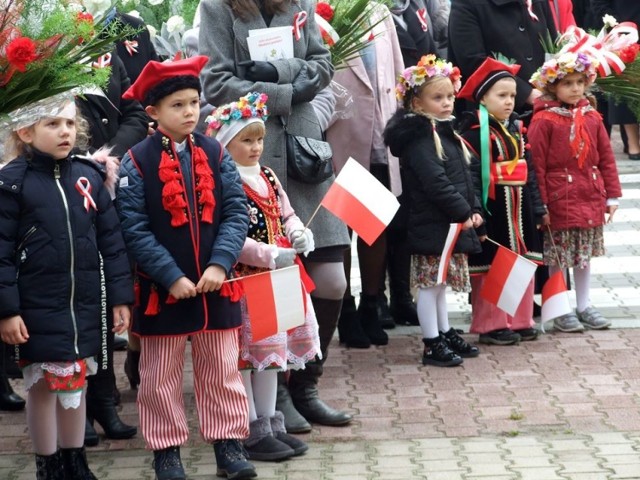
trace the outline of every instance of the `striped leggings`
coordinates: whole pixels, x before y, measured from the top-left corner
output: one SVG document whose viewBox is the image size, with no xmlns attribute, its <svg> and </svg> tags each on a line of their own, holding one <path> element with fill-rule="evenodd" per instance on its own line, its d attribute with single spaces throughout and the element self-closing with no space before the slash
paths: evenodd
<svg viewBox="0 0 640 480">
<path fill-rule="evenodd" d="M 242 439 L 248 437 L 248 407 L 246 394 L 238 368 L 238 329 L 201 332 L 191 336 L 194 388 L 200 431 L 205 441 L 209 443 L 221 439 Z M 156 450 L 183 445 L 187 440 L 189 431 L 183 397 L 183 373 L 187 336 L 141 337 L 140 382 L 137 400 L 142 434 L 149 449 Z"/>
</svg>

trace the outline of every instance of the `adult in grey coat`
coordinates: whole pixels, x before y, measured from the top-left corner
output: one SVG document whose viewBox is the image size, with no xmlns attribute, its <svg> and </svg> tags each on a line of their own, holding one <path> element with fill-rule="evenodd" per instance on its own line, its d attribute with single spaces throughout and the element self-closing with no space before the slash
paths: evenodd
<svg viewBox="0 0 640 480">
<path fill-rule="evenodd" d="M 330 53 L 324 45 L 314 18 L 314 3 L 310 0 L 203 0 L 200 4 L 199 52 L 211 59 L 202 71 L 203 89 L 206 100 L 213 105 L 220 105 L 234 101 L 252 91 L 267 93 L 270 117 L 267 121 L 263 155 L 261 162 L 274 170 L 288 195 L 296 214 L 305 222 L 309 220 L 333 181 L 333 177 L 318 185 L 305 184 L 287 177 L 285 143 L 285 136 L 280 117 L 285 119 L 290 134 L 322 139 L 322 127 L 311 102 L 317 93 L 329 85 L 333 74 Z M 343 251 L 349 246 L 349 238 L 345 224 L 325 209 L 320 209 L 310 226 L 314 234 L 316 249 L 304 261 L 308 272 L 316 284 L 316 289 L 311 295 L 319 326 L 322 358 L 307 364 L 306 369 L 290 372 L 288 387 L 282 381 L 278 391 L 278 409 L 284 412 L 287 430 L 293 432 L 310 431 L 310 422 L 328 425 L 342 425 L 351 422 L 351 416 L 328 406 L 318 398 L 317 384 L 337 322 L 346 285 L 342 262 Z M 272 61 L 251 61 L 247 40 L 250 30 L 293 26 L 293 58 L 285 58 Z"/>
</svg>

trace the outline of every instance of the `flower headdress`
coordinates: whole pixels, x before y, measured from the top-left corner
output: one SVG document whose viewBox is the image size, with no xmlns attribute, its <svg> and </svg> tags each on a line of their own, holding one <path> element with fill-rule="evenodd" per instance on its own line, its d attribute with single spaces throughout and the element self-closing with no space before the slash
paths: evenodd
<svg viewBox="0 0 640 480">
<path fill-rule="evenodd" d="M 441 59 L 436 58 L 432 53 L 421 58 L 417 65 L 406 68 L 398 78 L 398 82 L 396 85 L 396 97 L 399 101 L 403 101 L 408 91 L 413 91 L 424 83 L 429 78 L 438 76 L 450 79 L 453 84 L 456 93 L 460 90 L 461 84 L 461 75 L 460 70 L 451 63 Z"/>
<path fill-rule="evenodd" d="M 247 125 L 254 122 L 265 122 L 268 117 L 268 111 L 266 103 L 269 97 L 263 93 L 251 92 L 237 101 L 214 108 L 211 114 L 205 120 L 207 126 L 205 134 L 209 136 L 214 136 L 225 146 Z"/>
<path fill-rule="evenodd" d="M 597 75 L 598 61 L 593 57 L 585 53 L 579 52 L 565 52 L 545 62 L 531 77 L 530 81 L 538 90 L 544 90 L 548 85 L 560 80 L 570 74 L 575 73 L 582 73 L 587 76 L 589 83 L 593 82 Z"/>
</svg>

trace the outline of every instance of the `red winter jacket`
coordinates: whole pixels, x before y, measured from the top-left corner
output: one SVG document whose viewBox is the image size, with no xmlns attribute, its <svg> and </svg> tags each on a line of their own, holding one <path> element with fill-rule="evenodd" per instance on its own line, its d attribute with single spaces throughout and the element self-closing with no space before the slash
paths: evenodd
<svg viewBox="0 0 640 480">
<path fill-rule="evenodd" d="M 606 199 L 621 197 L 622 193 L 615 161 L 610 142 L 599 113 L 593 109 L 584 114 L 584 128 L 588 145 L 588 150 L 581 168 L 570 144 L 570 134 L 573 118 L 549 111 L 553 107 L 561 107 L 560 102 L 538 99 L 534 105 L 534 115 L 528 131 L 528 135 L 542 199 L 549 209 L 552 230 L 558 230 L 572 228 L 590 228 L 605 224 Z M 588 101 L 584 98 L 577 107 L 588 106 Z"/>
</svg>

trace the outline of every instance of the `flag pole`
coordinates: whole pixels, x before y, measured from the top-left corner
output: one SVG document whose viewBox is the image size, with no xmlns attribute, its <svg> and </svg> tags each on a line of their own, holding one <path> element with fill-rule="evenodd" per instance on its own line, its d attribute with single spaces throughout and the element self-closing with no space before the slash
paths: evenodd
<svg viewBox="0 0 640 480">
<path fill-rule="evenodd" d="M 551 245 L 552 243 L 553 252 L 556 258 L 557 264 L 559 268 L 562 268 L 561 265 L 559 256 L 556 247 L 550 227 L 550 225 L 546 225 L 550 237 Z"/>
<path fill-rule="evenodd" d="M 502 245 L 494 240 L 487 236 L 486 235 L 486 239 L 484 240 L 488 240 L 494 244 L 499 247 L 502 247 Z"/>
<path fill-rule="evenodd" d="M 314 218 L 323 204 L 320 203 L 315 210 L 308 221 L 304 227 L 304 230 L 307 230 L 309 225 Z"/>
</svg>

